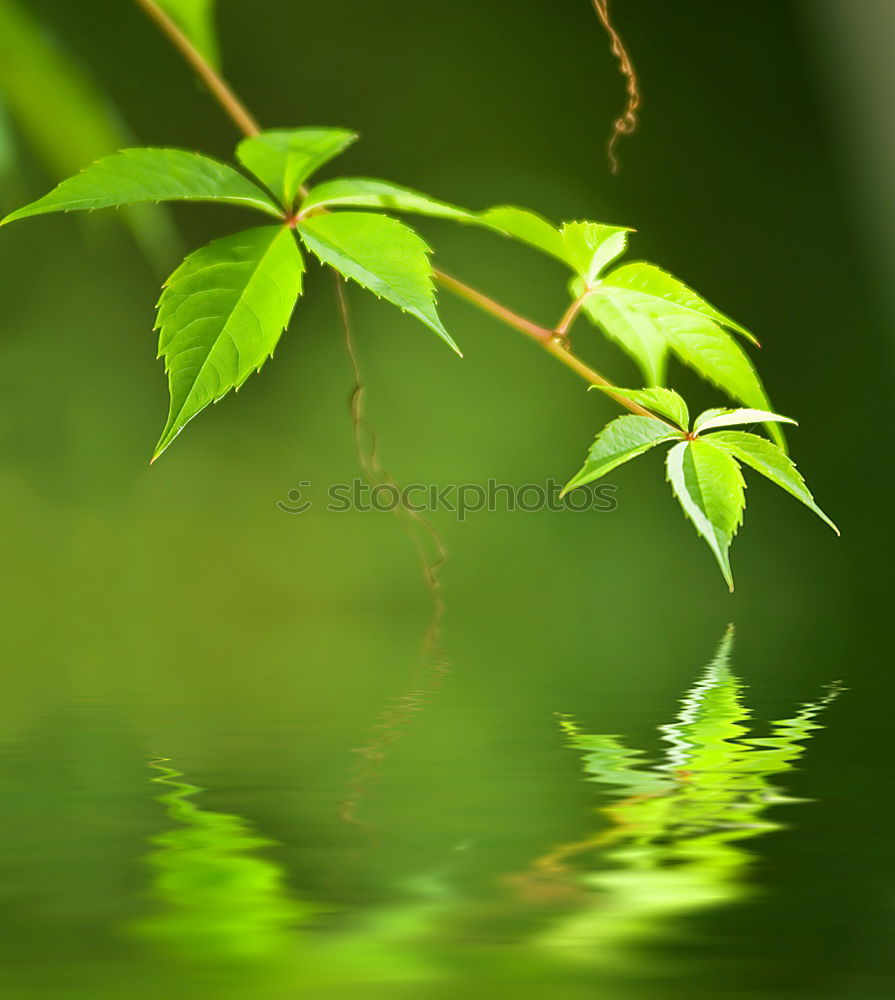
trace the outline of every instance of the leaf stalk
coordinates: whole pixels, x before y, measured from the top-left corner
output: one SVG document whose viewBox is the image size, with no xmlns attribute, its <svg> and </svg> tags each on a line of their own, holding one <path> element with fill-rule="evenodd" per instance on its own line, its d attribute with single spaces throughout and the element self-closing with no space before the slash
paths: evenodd
<svg viewBox="0 0 895 1000">
<path fill-rule="evenodd" d="M 612 398 L 624 408 L 635 414 L 661 420 L 662 418 L 636 403 L 612 392 L 615 384 L 572 353 L 560 325 L 554 331 L 536 324 L 455 277 L 435 268 L 434 273 L 436 279 L 441 285 L 460 297 L 536 341 L 552 356 L 592 385 L 603 387 Z"/>
</svg>

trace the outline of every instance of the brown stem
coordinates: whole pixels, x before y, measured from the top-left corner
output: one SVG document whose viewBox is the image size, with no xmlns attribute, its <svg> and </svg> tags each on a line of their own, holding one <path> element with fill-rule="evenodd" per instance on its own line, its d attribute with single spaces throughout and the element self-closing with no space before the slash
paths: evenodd
<svg viewBox="0 0 895 1000">
<path fill-rule="evenodd" d="M 572 302 L 555 328 L 555 332 L 557 336 L 562 338 L 566 337 L 571 326 L 587 299 L 593 293 L 593 289 L 587 288 L 579 297 Z"/>
<path fill-rule="evenodd" d="M 661 419 L 645 408 L 611 391 L 615 384 L 571 353 L 562 334 L 537 325 L 456 278 L 438 269 L 434 269 L 435 277 L 445 288 L 535 340 L 555 358 L 591 384 L 609 389 L 607 393 L 623 407 L 638 415 Z"/>
<path fill-rule="evenodd" d="M 217 73 L 165 11 L 153 0 L 135 0 L 153 20 L 207 85 L 223 109 L 230 117 L 241 132 L 248 137 L 256 135 L 261 131 L 259 125 L 221 76 Z"/>
<path fill-rule="evenodd" d="M 622 114 L 615 119 L 607 148 L 607 152 L 612 172 L 617 173 L 619 169 L 619 163 L 615 153 L 616 144 L 622 136 L 632 134 L 638 126 L 638 114 L 641 103 L 641 97 L 637 75 L 629 55 L 619 34 L 613 25 L 609 10 L 609 0 L 592 0 L 594 8 L 609 38 L 611 50 L 616 59 L 621 73 L 625 80 L 627 101 Z"/>
<path fill-rule="evenodd" d="M 436 268 L 433 269 L 435 277 L 444 287 L 509 325 L 521 331 L 539 342 L 546 344 L 554 337 L 554 332 L 530 321 L 468 285 Z"/>
</svg>

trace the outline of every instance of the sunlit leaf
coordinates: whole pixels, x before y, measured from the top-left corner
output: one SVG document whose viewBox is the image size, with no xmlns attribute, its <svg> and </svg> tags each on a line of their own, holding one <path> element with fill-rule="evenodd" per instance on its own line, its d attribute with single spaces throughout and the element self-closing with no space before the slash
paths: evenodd
<svg viewBox="0 0 895 1000">
<path fill-rule="evenodd" d="M 713 445 L 706 438 L 681 443 L 672 448 L 667 455 L 666 465 L 669 482 L 684 511 L 693 523 L 698 533 L 706 540 L 714 555 L 731 590 L 733 583 L 729 560 L 729 547 L 741 522 L 745 505 L 744 484 L 739 466 L 729 453 Z"/>
<path fill-rule="evenodd" d="M 597 479 L 618 466 L 640 455 L 662 442 L 679 440 L 681 435 L 662 421 L 650 417 L 634 415 L 626 415 L 617 418 L 605 426 L 597 436 L 581 469 L 565 486 L 561 495 Z"/>
<path fill-rule="evenodd" d="M 760 473 L 804 504 L 839 534 L 838 528 L 816 504 L 801 475 L 789 457 L 776 445 L 757 435 L 741 431 L 718 431 L 707 438 L 715 447 L 720 448 Z"/>
<path fill-rule="evenodd" d="M 502 233 L 536 248 L 558 259 L 568 266 L 569 263 L 566 245 L 558 229 L 542 217 L 528 210 L 512 206 L 498 206 L 485 211 L 481 216 L 483 222 Z"/>
<path fill-rule="evenodd" d="M 615 387 L 591 386 L 613 397 L 621 397 L 640 405 L 671 420 L 683 430 L 687 430 L 689 423 L 689 413 L 687 405 L 683 398 L 673 390 L 660 387 L 644 389 L 631 389 Z"/>
<path fill-rule="evenodd" d="M 214 201 L 246 206 L 279 217 L 280 211 L 263 191 L 231 167 L 202 155 L 174 149 L 137 148 L 125 150 L 103 158 L 77 175 L 64 181 L 42 198 L 8 215 L 0 225 L 32 216 L 55 212 L 86 210 L 148 202 L 171 201 Z"/>
<path fill-rule="evenodd" d="M 753 343 L 757 343 L 753 335 L 743 326 L 710 304 L 691 288 L 669 273 L 653 264 L 641 261 L 635 261 L 621 266 L 606 276 L 606 283 L 612 287 L 639 294 L 651 302 L 651 309 L 661 314 L 674 310 L 690 313 L 709 319 L 721 326 L 737 331 Z"/>
<path fill-rule="evenodd" d="M 231 389 L 238 389 L 253 371 L 258 370 L 271 355 L 287 323 L 302 287 L 303 261 L 292 232 L 283 226 L 264 226 L 219 239 L 190 255 L 170 278 L 160 299 L 156 326 L 160 330 L 159 356 L 164 358 L 169 380 L 170 408 L 168 419 L 153 458 L 162 453 L 185 425 L 207 405 L 220 399 Z"/>
<path fill-rule="evenodd" d="M 636 360 L 648 381 L 654 384 L 663 381 L 665 360 L 669 349 L 682 361 L 736 400 L 756 409 L 771 409 L 766 393 L 750 360 L 726 328 L 746 333 L 743 328 L 700 298 L 694 291 L 654 265 L 638 262 L 617 268 L 604 277 L 584 305 L 585 313 Z M 784 438 L 772 424 L 771 433 L 781 444 Z M 576 295 L 584 291 L 583 281 L 574 288 Z"/>
<path fill-rule="evenodd" d="M 324 164 L 344 151 L 358 137 L 353 132 L 338 128 L 302 128 L 300 129 L 266 131 L 240 142 L 236 151 L 237 158 L 249 170 L 278 198 L 284 207 L 291 208 L 305 181 Z"/>
<path fill-rule="evenodd" d="M 302 213 L 313 207 L 324 206 L 328 207 L 349 206 L 387 209 L 470 223 L 481 223 L 478 215 L 407 188 L 377 179 L 347 177 L 324 182 L 312 189 L 302 203 Z"/>
<path fill-rule="evenodd" d="M 459 349 L 444 327 L 436 311 L 434 287 L 428 247 L 418 234 L 399 221 L 374 213 L 341 212 L 307 218 L 299 226 L 299 232 L 306 245 L 322 262 L 414 316 L 435 332 L 459 354 Z"/>
<path fill-rule="evenodd" d="M 661 328 L 652 316 L 638 308 L 636 301 L 628 301 L 624 295 L 607 295 L 598 292 L 587 297 L 583 304 L 583 311 L 588 318 L 621 347 L 639 366 L 647 383 L 653 386 L 661 385 L 665 380 L 667 361 L 670 349 L 669 342 Z M 577 299 L 586 289 L 584 279 L 573 279 L 570 286 L 573 297 Z"/>
<path fill-rule="evenodd" d="M 754 367 L 746 354 L 729 334 L 716 325 L 708 323 L 701 327 L 699 322 L 673 315 L 664 320 L 662 325 L 673 349 L 680 359 L 733 398 L 752 408 L 771 411 L 770 402 Z M 770 434 L 781 444 L 785 442 L 778 423 L 773 422 L 767 425 Z"/>
<path fill-rule="evenodd" d="M 694 421 L 694 431 L 698 433 L 721 427 L 748 424 L 781 422 L 796 425 L 796 421 L 790 418 L 764 410 L 742 408 L 740 409 L 713 409 L 704 411 Z"/>
<path fill-rule="evenodd" d="M 568 261 L 587 285 L 593 284 L 608 265 L 625 251 L 630 228 L 607 225 L 588 221 L 566 223 L 562 226 L 561 233 Z"/>
</svg>

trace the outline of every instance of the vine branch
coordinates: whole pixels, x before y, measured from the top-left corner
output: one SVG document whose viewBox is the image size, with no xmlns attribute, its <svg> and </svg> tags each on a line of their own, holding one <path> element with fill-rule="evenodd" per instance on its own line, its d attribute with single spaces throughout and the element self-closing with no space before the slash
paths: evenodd
<svg viewBox="0 0 895 1000">
<path fill-rule="evenodd" d="M 643 407 L 611 392 L 615 384 L 573 354 L 566 339 L 566 332 L 575 314 L 567 312 L 556 329 L 552 330 L 534 323 L 476 289 L 438 269 L 433 269 L 436 280 L 453 293 L 538 342 L 551 355 L 591 384 L 611 390 L 607 394 L 631 413 L 662 419 Z M 208 86 L 212 94 L 243 134 L 248 137 L 259 134 L 260 126 L 221 76 L 208 62 L 175 23 L 161 8 L 155 0 L 136 0 Z M 639 104 L 633 69 L 619 37 L 608 19 L 608 0 L 592 0 L 612 40 L 613 48 L 629 81 L 630 100 L 627 115 L 633 114 Z M 629 133 L 637 122 L 634 114 L 632 126 L 626 129 L 616 123 L 618 134 Z"/>
<path fill-rule="evenodd" d="M 536 341 L 555 358 L 591 384 L 609 390 L 606 394 L 634 414 L 662 419 L 647 409 L 611 391 L 616 386 L 611 381 L 573 354 L 568 345 L 565 334 L 569 321 L 567 312 L 555 330 L 542 327 L 523 317 L 458 279 L 438 269 L 434 269 L 435 277 L 445 288 L 510 326 L 525 334 Z"/>
</svg>

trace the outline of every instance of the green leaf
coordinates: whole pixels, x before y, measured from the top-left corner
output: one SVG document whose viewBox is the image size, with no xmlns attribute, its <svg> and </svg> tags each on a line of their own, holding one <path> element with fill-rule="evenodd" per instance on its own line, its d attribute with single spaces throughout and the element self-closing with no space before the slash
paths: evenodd
<svg viewBox="0 0 895 1000">
<path fill-rule="evenodd" d="M 644 389 L 630 389 L 615 387 L 591 386 L 590 389 L 598 389 L 613 397 L 622 397 L 647 408 L 670 419 L 683 430 L 687 430 L 689 423 L 689 412 L 685 401 L 678 393 L 670 389 L 659 387 Z"/>
<path fill-rule="evenodd" d="M 544 252 L 558 259 L 568 266 L 569 263 L 566 245 L 559 230 L 542 217 L 528 210 L 512 206 L 498 206 L 481 213 L 481 219 L 488 226 Z"/>
<path fill-rule="evenodd" d="M 663 323 L 675 352 L 681 360 L 734 398 L 752 408 L 769 411 L 770 403 L 761 381 L 748 357 L 730 335 L 716 326 L 706 327 L 701 329 L 687 322 L 686 328 L 677 327 L 675 318 Z M 783 444 L 785 440 L 777 423 L 770 423 L 768 430 L 778 443 Z"/>
<path fill-rule="evenodd" d="M 213 67 L 218 68 L 220 63 L 219 52 L 214 23 L 214 11 L 216 0 L 157 0 L 159 6 L 163 8 L 201 54 Z"/>
<path fill-rule="evenodd" d="M 219 239 L 190 255 L 170 278 L 160 299 L 156 327 L 160 330 L 159 356 L 164 358 L 169 380 L 170 408 L 167 422 L 153 457 L 153 461 L 165 450 L 184 426 L 208 404 L 217 401 L 231 389 L 236 389 L 271 356 L 302 290 L 303 260 L 292 232 L 283 226 L 264 226 Z"/>
<path fill-rule="evenodd" d="M 736 331 L 756 345 L 758 341 L 747 329 L 711 305 L 688 286 L 656 265 L 641 261 L 636 261 L 621 266 L 607 276 L 606 282 L 614 287 L 636 292 L 650 300 L 655 300 L 652 304 L 653 309 L 659 309 L 666 314 L 672 310 L 694 314 L 708 319 L 719 325 Z"/>
<path fill-rule="evenodd" d="M 301 222 L 298 231 L 306 245 L 322 262 L 414 316 L 435 332 L 459 354 L 459 349 L 444 327 L 436 311 L 433 278 L 428 246 L 415 232 L 404 224 L 386 216 L 371 213 L 341 212 L 312 217 Z"/>
<path fill-rule="evenodd" d="M 348 177 L 328 181 L 314 187 L 302 202 L 302 213 L 313 207 L 351 206 L 388 209 L 471 223 L 481 223 L 478 215 L 407 188 L 377 179 Z"/>
<path fill-rule="evenodd" d="M 608 225 L 585 221 L 565 223 L 562 228 L 561 233 L 566 252 L 566 259 L 588 286 L 593 284 L 608 265 L 625 251 L 627 242 L 627 234 L 632 231 L 628 228 Z"/>
<path fill-rule="evenodd" d="M 685 513 L 712 551 L 732 592 L 733 582 L 729 560 L 729 547 L 741 522 L 745 505 L 744 484 L 739 466 L 730 454 L 704 439 L 679 443 L 668 452 L 666 463 L 668 480 Z"/>
<path fill-rule="evenodd" d="M 748 357 L 724 327 L 742 328 L 699 298 L 692 290 L 653 265 L 639 262 L 617 268 L 605 277 L 585 304 L 585 312 L 637 359 L 649 380 L 654 381 L 664 362 L 665 349 L 669 348 L 686 364 L 738 401 L 752 408 L 770 410 L 770 403 L 759 378 Z M 771 425 L 770 432 L 781 445 L 784 440 L 779 428 Z"/>
<path fill-rule="evenodd" d="M 653 317 L 638 309 L 622 295 L 609 295 L 599 291 L 591 295 L 584 301 L 583 308 L 585 315 L 611 339 L 615 341 L 639 366 L 647 383 L 654 386 L 664 383 L 669 351 L 669 341 Z M 570 286 L 572 296 L 577 299 L 586 291 L 586 285 L 583 279 L 575 278 Z"/>
<path fill-rule="evenodd" d="M 768 411 L 748 408 L 739 409 L 712 409 L 704 411 L 694 420 L 694 432 L 699 433 L 715 428 L 746 424 L 781 422 L 796 425 L 795 420 Z"/>
<path fill-rule="evenodd" d="M 595 480 L 622 464 L 640 455 L 662 442 L 678 440 L 682 437 L 662 421 L 649 417 L 634 415 L 626 415 L 614 419 L 601 430 L 590 449 L 584 464 L 577 474 L 567 483 L 560 495 L 563 496 L 571 490 Z"/>
<path fill-rule="evenodd" d="M 833 529 L 839 535 L 839 530 L 831 520 L 817 505 L 803 478 L 790 458 L 776 445 L 757 435 L 741 431 L 718 431 L 708 439 L 715 447 L 720 448 L 760 473 L 804 504 Z"/>
<path fill-rule="evenodd" d="M 356 133 L 336 128 L 301 128 L 303 129 L 266 131 L 240 142 L 236 151 L 237 158 L 249 170 L 278 198 L 284 207 L 291 209 L 306 179 L 324 164 L 339 154 L 357 139 Z"/>
<path fill-rule="evenodd" d="M 0 225 L 27 217 L 60 211 L 89 210 L 146 202 L 173 201 L 217 201 L 245 206 L 279 217 L 280 211 L 263 191 L 231 167 L 203 155 L 174 149 L 137 148 L 124 150 L 99 160 L 79 174 L 64 181 L 42 198 L 8 215 Z"/>
</svg>

